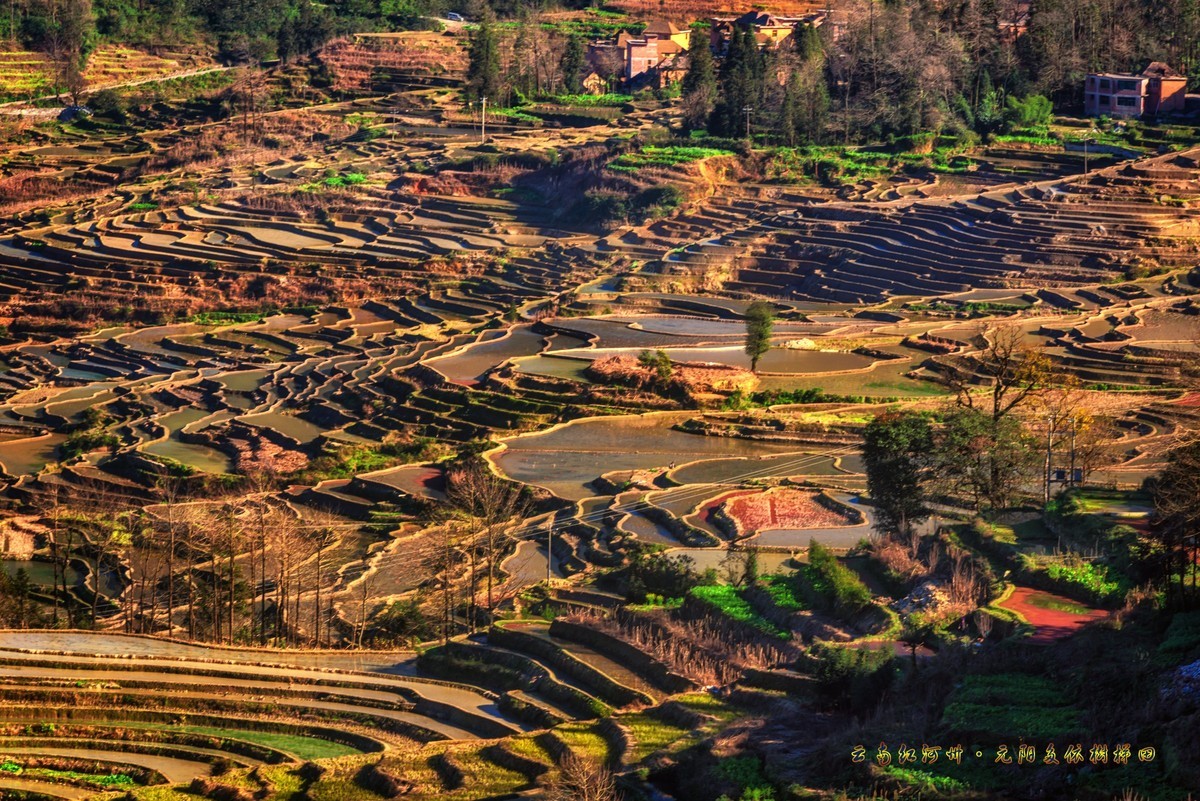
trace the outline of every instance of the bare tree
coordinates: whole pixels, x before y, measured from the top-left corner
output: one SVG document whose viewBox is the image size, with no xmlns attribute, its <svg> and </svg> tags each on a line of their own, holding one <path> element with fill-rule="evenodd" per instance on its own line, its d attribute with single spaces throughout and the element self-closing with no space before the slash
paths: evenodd
<svg viewBox="0 0 1200 801">
<path fill-rule="evenodd" d="M 367 616 L 371 592 L 374 582 L 374 573 L 369 570 L 359 578 L 357 609 L 355 614 L 354 643 L 355 647 L 362 648 L 367 622 Z"/>
<path fill-rule="evenodd" d="M 1016 323 L 1005 323 L 981 333 L 982 347 L 973 354 L 948 357 L 940 362 L 941 370 L 936 380 L 952 391 L 961 406 L 987 412 L 996 422 L 1004 417 L 1047 383 L 1050 373 L 1049 361 L 1041 351 L 1024 340 L 1024 333 Z M 984 394 L 977 391 L 980 386 L 988 387 L 990 391 Z"/>
<path fill-rule="evenodd" d="M 511 540 L 506 533 L 507 526 L 525 514 L 528 506 L 521 486 L 496 476 L 482 461 L 476 461 L 463 468 L 450 471 L 447 476 L 447 497 L 451 505 L 452 515 L 467 527 L 469 541 L 463 544 L 471 551 L 477 542 L 483 551 L 486 565 L 486 601 L 489 614 L 494 608 L 494 585 L 495 571 Z"/>
<path fill-rule="evenodd" d="M 72 105 L 79 105 L 82 101 L 86 83 L 83 72 L 95 27 L 91 0 L 64 0 L 57 10 L 57 27 L 46 37 L 46 49 L 54 65 L 56 92 L 66 91 Z"/>
<path fill-rule="evenodd" d="M 275 556 L 276 562 L 275 612 L 274 633 L 276 640 L 286 644 L 292 641 L 299 623 L 298 615 L 293 616 L 289 614 L 290 605 L 299 597 L 299 566 L 307 557 L 308 539 L 304 534 L 300 521 L 288 515 L 279 515 L 268 536 L 268 545 Z"/>
<path fill-rule="evenodd" d="M 467 526 L 460 520 L 450 519 L 432 528 L 428 534 L 433 546 L 429 549 L 424 560 L 426 569 L 439 578 L 440 602 L 439 616 L 441 620 L 441 627 L 443 643 L 447 643 L 454 632 L 454 615 L 456 587 L 455 577 L 466 550 L 463 546 L 475 539 L 469 535 Z"/>
<path fill-rule="evenodd" d="M 39 500 L 41 515 L 49 521 L 50 531 L 48 539 L 52 566 L 53 626 L 58 627 L 60 616 L 60 606 L 67 600 L 65 572 L 70 558 L 73 530 L 68 527 L 66 544 L 59 542 L 63 532 L 61 522 L 63 507 L 61 500 L 61 489 L 59 484 L 51 483 Z M 62 587 L 60 594 L 60 578 Z"/>
<path fill-rule="evenodd" d="M 982 640 L 986 640 L 989 636 L 993 627 L 993 618 L 987 613 L 981 610 L 977 610 L 974 616 L 974 620 L 976 628 Z"/>
<path fill-rule="evenodd" d="M 596 761 L 567 752 L 559 763 L 560 772 L 549 789 L 546 797 L 552 801 L 617 801 L 618 795 L 613 775 L 607 767 Z"/>
<path fill-rule="evenodd" d="M 315 570 L 313 612 L 313 639 L 317 647 L 321 647 L 321 633 L 322 611 L 321 603 L 322 593 L 322 570 L 325 551 L 338 541 L 337 532 L 334 527 L 339 520 L 332 514 L 321 513 L 309 523 L 315 527 L 310 530 L 309 536 L 311 547 L 315 552 Z"/>
</svg>

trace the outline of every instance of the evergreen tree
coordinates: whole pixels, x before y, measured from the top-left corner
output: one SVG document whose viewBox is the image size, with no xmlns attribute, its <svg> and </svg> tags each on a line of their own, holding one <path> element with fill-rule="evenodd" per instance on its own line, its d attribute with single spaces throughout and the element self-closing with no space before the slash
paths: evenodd
<svg viewBox="0 0 1200 801">
<path fill-rule="evenodd" d="M 987 133 L 996 129 L 1003 120 L 1003 109 L 999 93 L 995 90 L 989 73 L 985 70 L 981 77 L 981 83 L 979 93 L 979 100 L 976 107 L 975 117 L 978 130 L 982 133 Z"/>
<path fill-rule="evenodd" d="M 824 57 L 824 48 L 819 33 L 815 27 L 807 23 L 798 23 L 795 28 L 793 35 L 794 48 L 799 59 L 803 62 L 807 62 L 813 59 Z"/>
<path fill-rule="evenodd" d="M 756 372 L 759 360 L 770 348 L 770 341 L 774 320 L 774 309 L 770 303 L 763 301 L 755 301 L 749 305 L 744 316 L 746 325 L 745 352 L 751 359 L 751 370 Z"/>
<path fill-rule="evenodd" d="M 494 25 L 494 17 L 487 11 L 470 39 L 466 91 L 467 98 L 471 100 L 486 98 L 498 105 L 503 104 L 500 59 L 498 38 Z"/>
<path fill-rule="evenodd" d="M 732 137 L 745 134 L 745 115 L 752 112 L 754 103 L 761 94 L 765 67 L 752 28 L 739 28 L 733 31 L 726 57 L 720 73 L 721 98 L 714 108 L 709 128 L 714 134 Z"/>
<path fill-rule="evenodd" d="M 929 514 L 925 506 L 925 484 L 933 440 L 932 430 L 928 418 L 913 412 L 888 412 L 875 417 L 865 428 L 864 460 L 866 467 L 868 489 L 880 526 L 889 533 L 908 535 L 914 524 Z"/>
<path fill-rule="evenodd" d="M 707 35 L 699 29 L 692 29 L 688 54 L 688 68 L 681 85 L 681 92 L 683 101 L 685 126 L 689 129 L 696 129 L 705 125 L 712 113 L 717 94 L 716 70 Z"/>
<path fill-rule="evenodd" d="M 561 69 L 566 90 L 570 93 L 579 93 L 583 90 L 582 82 L 583 72 L 586 65 L 585 52 L 582 40 L 577 34 L 572 34 L 569 38 L 561 62 Z"/>
</svg>

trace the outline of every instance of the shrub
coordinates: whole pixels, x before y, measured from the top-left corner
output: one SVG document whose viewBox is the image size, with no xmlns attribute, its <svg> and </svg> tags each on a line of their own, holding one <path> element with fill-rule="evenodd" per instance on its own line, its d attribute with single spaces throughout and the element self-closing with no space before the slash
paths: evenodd
<svg viewBox="0 0 1200 801">
<path fill-rule="evenodd" d="M 892 682 L 894 672 L 889 668 L 894 654 L 889 650 L 872 651 L 865 649 L 854 649 L 819 642 L 812 650 L 812 655 L 817 659 L 813 672 L 822 693 L 832 704 L 848 708 L 857 712 L 871 708 Z"/>
<path fill-rule="evenodd" d="M 59 445 L 60 456 L 64 461 L 100 448 L 116 448 L 121 443 L 117 436 L 102 430 L 92 430 L 77 431 L 69 435 L 67 439 Z"/>
<path fill-rule="evenodd" d="M 872 597 L 870 591 L 852 570 L 841 564 L 829 550 L 815 541 L 810 542 L 809 562 L 804 571 L 805 576 L 815 591 L 830 600 L 835 611 L 840 615 L 853 616 L 870 604 Z"/>
<path fill-rule="evenodd" d="M 651 217 L 663 216 L 679 207 L 683 199 L 682 194 L 678 188 L 670 185 L 648 188 L 637 194 L 631 201 L 631 211 Z"/>
<path fill-rule="evenodd" d="M 1158 647 L 1159 653 L 1173 660 L 1185 660 L 1200 648 L 1200 611 L 1182 613 L 1176 613 L 1166 631 L 1163 640 Z"/>
<path fill-rule="evenodd" d="M 609 192 L 587 191 L 582 198 L 573 205 L 567 214 L 568 219 L 584 224 L 599 224 L 604 225 L 625 219 L 629 212 L 629 204 L 627 198 L 621 195 Z"/>
<path fill-rule="evenodd" d="M 641 552 L 635 556 L 627 570 L 626 579 L 626 593 L 634 602 L 645 602 L 650 596 L 659 596 L 665 598 L 680 598 L 688 594 L 690 590 L 701 583 L 702 577 L 696 572 L 694 560 L 687 556 L 671 556 L 661 552 L 649 553 Z"/>
<path fill-rule="evenodd" d="M 1109 603 L 1123 596 L 1126 589 L 1124 582 L 1110 577 L 1108 568 L 1104 565 L 1093 562 L 1081 562 L 1076 564 L 1068 563 L 1052 563 L 1046 566 L 1045 571 L 1046 576 L 1065 590 L 1082 590 L 1093 600 L 1098 603 Z"/>
</svg>

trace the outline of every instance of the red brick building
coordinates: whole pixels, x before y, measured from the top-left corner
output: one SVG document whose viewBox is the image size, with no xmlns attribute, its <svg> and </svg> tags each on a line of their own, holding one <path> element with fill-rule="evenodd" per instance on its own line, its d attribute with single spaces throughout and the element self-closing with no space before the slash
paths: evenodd
<svg viewBox="0 0 1200 801">
<path fill-rule="evenodd" d="M 1106 116 L 1135 118 L 1180 112 L 1185 110 L 1187 78 L 1162 62 L 1153 62 L 1141 74 L 1109 73 L 1095 73 L 1087 75 L 1085 83 L 1085 114 L 1089 116 Z"/>
</svg>

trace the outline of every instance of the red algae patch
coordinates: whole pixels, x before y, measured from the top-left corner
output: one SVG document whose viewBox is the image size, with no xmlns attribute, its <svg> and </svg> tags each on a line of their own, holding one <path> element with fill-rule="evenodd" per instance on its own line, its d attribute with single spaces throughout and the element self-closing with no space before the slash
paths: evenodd
<svg viewBox="0 0 1200 801">
<path fill-rule="evenodd" d="M 1070 636 L 1092 621 L 1106 617 L 1108 613 L 1104 610 L 1092 608 L 1068 598 L 1027 587 L 1016 587 L 1011 596 L 996 605 L 1018 613 L 1036 629 L 1030 639 L 1033 643 L 1049 644 Z"/>
</svg>

